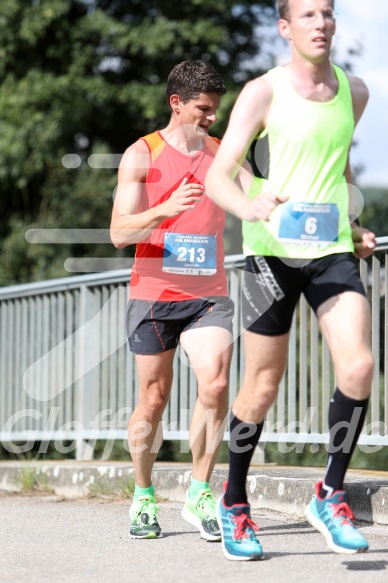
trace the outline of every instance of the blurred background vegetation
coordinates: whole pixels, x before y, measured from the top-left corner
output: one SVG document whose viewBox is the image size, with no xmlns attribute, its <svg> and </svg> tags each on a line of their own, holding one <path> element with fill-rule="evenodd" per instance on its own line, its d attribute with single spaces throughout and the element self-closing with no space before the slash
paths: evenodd
<svg viewBox="0 0 388 583">
<path fill-rule="evenodd" d="M 230 111 L 238 93 L 245 82 L 262 73 L 276 63 L 278 36 L 273 26 L 277 18 L 274 1 L 193 0 L 189 2 L 150 0 L 3 0 L 0 4 L 0 239 L 1 245 L 0 286 L 68 276 L 63 263 L 69 257 L 128 257 L 128 267 L 135 251 L 133 246 L 118 251 L 110 244 L 29 244 L 24 235 L 30 229 L 108 229 L 118 169 L 94 169 L 87 163 L 92 154 L 122 154 L 128 146 L 140 137 L 168 123 L 169 111 L 164 94 L 168 73 L 175 64 L 186 59 L 200 59 L 211 62 L 224 77 L 228 90 L 219 112 L 219 121 L 211 128 L 215 136 L 222 137 Z M 388 193 L 386 189 L 373 187 L 362 191 L 367 204 L 360 221 L 380 236 L 387 235 Z M 276 444 L 266 444 L 266 461 L 299 465 L 322 465 L 327 457 L 323 447 L 315 455 L 310 452 L 281 454 Z M 241 253 L 240 223 L 228 215 L 226 237 L 226 254 Z M 190 454 L 180 454 L 178 443 L 165 442 L 158 459 L 190 459 Z M 357 59 L 359 48 L 351 47 L 338 63 L 350 72 Z M 80 166 L 67 169 L 61 161 L 66 154 L 79 155 Z M 39 442 L 30 452 L 31 456 L 56 458 L 57 454 L 51 443 L 45 454 L 39 454 Z M 110 455 L 118 459 L 129 459 L 122 444 L 115 444 Z M 376 468 L 385 463 L 385 454 L 373 454 Z M 0 458 L 16 457 L 0 447 Z M 106 446 L 99 443 L 96 450 L 97 459 Z M 224 444 L 219 461 L 227 461 Z M 358 450 L 353 460 L 360 459 Z"/>
<path fill-rule="evenodd" d="M 0 204 L 0 235 L 2 254 L 0 265 L 0 286 L 69 275 L 63 265 L 66 257 L 103 257 L 134 256 L 134 246 L 119 252 L 110 244 L 92 245 L 33 245 L 25 240 L 27 229 L 109 228 L 113 192 L 116 184 L 117 169 L 95 169 L 88 165 L 89 155 L 105 153 L 122 154 L 128 146 L 142 136 L 168 123 L 169 111 L 164 93 L 167 76 L 174 65 L 185 59 L 202 59 L 211 62 L 222 74 L 229 90 L 223 101 L 215 134 L 221 137 L 230 110 L 241 84 L 262 71 L 256 57 L 265 51 L 264 60 L 271 60 L 271 44 L 261 47 L 255 28 L 274 17 L 273 1 L 269 0 L 259 2 L 220 0 L 194 0 L 190 2 L 147 0 L 4 0 L 0 3 L 0 186 L 2 194 Z M 63 167 L 62 158 L 69 153 L 79 155 L 82 165 L 72 169 Z"/>
</svg>

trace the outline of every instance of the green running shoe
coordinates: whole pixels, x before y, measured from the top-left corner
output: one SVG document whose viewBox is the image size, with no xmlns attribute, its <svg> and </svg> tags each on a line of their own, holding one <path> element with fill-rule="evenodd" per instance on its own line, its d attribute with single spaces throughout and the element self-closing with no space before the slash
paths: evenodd
<svg viewBox="0 0 388 583">
<path fill-rule="evenodd" d="M 210 489 L 202 489 L 195 498 L 189 498 L 189 491 L 187 491 L 185 504 L 182 511 L 182 517 L 188 522 L 194 526 L 200 531 L 202 538 L 209 541 L 221 541 L 221 532 L 217 521 L 215 509 L 215 501 L 213 493 Z"/>
<path fill-rule="evenodd" d="M 144 495 L 134 500 L 129 512 L 132 523 L 129 535 L 132 538 L 157 538 L 161 536 L 161 529 L 156 518 L 156 514 L 160 507 L 155 502 L 154 497 L 150 495 Z"/>
</svg>

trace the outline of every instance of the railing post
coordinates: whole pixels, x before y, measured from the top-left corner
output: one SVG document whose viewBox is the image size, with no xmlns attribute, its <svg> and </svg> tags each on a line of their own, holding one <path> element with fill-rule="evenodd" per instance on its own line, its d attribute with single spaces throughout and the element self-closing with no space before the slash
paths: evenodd
<svg viewBox="0 0 388 583">
<path fill-rule="evenodd" d="M 76 460 L 89 460 L 93 459 L 94 449 L 95 442 L 86 440 L 85 433 L 90 427 L 90 422 L 95 418 L 91 414 L 94 410 L 95 404 L 99 402 L 98 395 L 99 383 L 94 380 L 93 370 L 89 371 L 88 363 L 92 361 L 92 356 L 99 352 L 100 338 L 100 331 L 98 325 L 98 320 L 94 317 L 96 313 L 94 298 L 92 290 L 86 285 L 81 285 L 80 290 L 79 306 L 78 327 L 75 337 L 76 362 L 77 380 L 75 384 L 75 401 L 74 405 L 75 425 L 77 427 L 76 456 Z"/>
<path fill-rule="evenodd" d="M 372 432 L 378 434 L 379 431 L 374 424 L 380 422 L 380 344 L 381 340 L 380 335 L 380 272 L 381 264 L 379 259 L 376 255 L 372 257 L 372 296 L 371 300 L 372 316 L 372 350 L 374 361 L 374 371 L 372 384 L 371 403 L 371 420 L 373 429 Z"/>
</svg>

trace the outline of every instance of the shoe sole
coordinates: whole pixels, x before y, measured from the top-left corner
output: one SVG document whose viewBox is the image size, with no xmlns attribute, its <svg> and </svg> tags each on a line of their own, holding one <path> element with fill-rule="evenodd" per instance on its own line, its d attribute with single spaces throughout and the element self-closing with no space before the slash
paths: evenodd
<svg viewBox="0 0 388 583">
<path fill-rule="evenodd" d="M 351 549 L 337 545 L 335 544 L 333 540 L 330 532 L 326 525 L 314 515 L 309 506 L 307 506 L 304 511 L 304 514 L 308 522 L 317 530 L 323 535 L 326 541 L 329 548 L 335 552 L 339 554 L 355 554 L 365 552 L 367 553 L 368 547 L 361 547 L 357 549 Z"/>
<path fill-rule="evenodd" d="M 222 543 L 222 548 L 224 556 L 228 559 L 234 561 L 255 561 L 264 560 L 264 555 L 254 554 L 247 556 L 243 556 L 231 555 L 226 549 L 223 542 Z"/>
<path fill-rule="evenodd" d="M 225 544 L 224 537 L 221 536 L 222 544 L 222 550 L 225 557 L 230 560 L 235 561 L 253 561 L 264 560 L 264 554 L 257 554 L 255 553 L 248 556 L 232 555 L 226 550 Z M 218 508 L 218 502 L 216 505 L 216 513 L 218 524 L 222 526 L 222 519 L 219 513 Z M 222 533 L 222 528 L 221 531 Z"/>
<path fill-rule="evenodd" d="M 214 536 L 208 533 L 204 530 L 202 525 L 200 519 L 192 514 L 189 510 L 184 507 L 181 514 L 183 519 L 199 530 L 201 537 L 210 542 L 221 542 L 221 535 L 217 536 Z"/>
<path fill-rule="evenodd" d="M 136 535 L 129 533 L 129 537 L 133 539 L 150 539 L 163 538 L 163 534 L 161 532 L 159 535 L 155 534 L 157 533 L 151 532 L 146 535 Z"/>
</svg>

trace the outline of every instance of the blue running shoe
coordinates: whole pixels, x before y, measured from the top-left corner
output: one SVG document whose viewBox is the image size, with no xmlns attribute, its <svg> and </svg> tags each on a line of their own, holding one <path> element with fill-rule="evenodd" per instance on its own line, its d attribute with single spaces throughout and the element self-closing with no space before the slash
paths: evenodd
<svg viewBox="0 0 388 583">
<path fill-rule="evenodd" d="M 238 561 L 258 560 L 263 559 L 263 552 L 262 547 L 255 535 L 255 530 L 257 531 L 258 527 L 251 518 L 249 504 L 237 504 L 230 507 L 225 506 L 223 496 L 221 496 L 216 503 L 216 513 L 221 532 L 223 553 L 227 559 Z"/>
<path fill-rule="evenodd" d="M 325 538 L 330 549 L 337 553 L 353 554 L 367 551 L 369 546 L 366 540 L 356 528 L 353 523 L 354 516 L 348 505 L 346 493 L 342 490 L 335 491 L 330 497 L 323 499 L 320 496 L 322 481 L 315 484 L 316 494 L 305 510 L 305 515 L 309 523 L 322 533 Z"/>
</svg>

